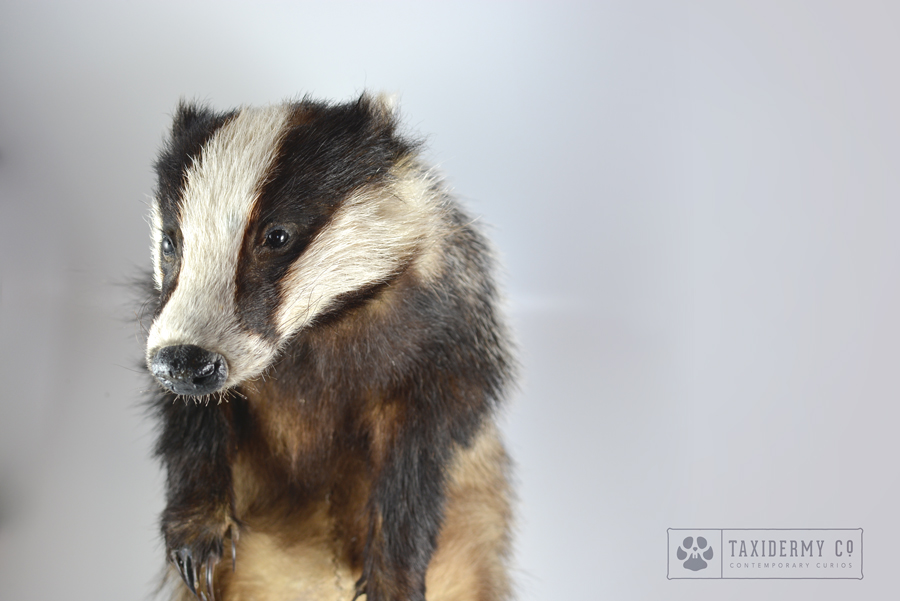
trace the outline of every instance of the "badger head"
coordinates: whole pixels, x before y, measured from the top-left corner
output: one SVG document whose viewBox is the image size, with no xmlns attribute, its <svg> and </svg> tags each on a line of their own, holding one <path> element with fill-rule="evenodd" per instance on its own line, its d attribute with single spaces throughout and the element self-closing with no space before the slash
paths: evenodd
<svg viewBox="0 0 900 601">
<path fill-rule="evenodd" d="M 436 252 L 434 236 L 441 211 L 441 196 L 434 182 L 415 160 L 415 145 L 398 135 L 394 112 L 387 101 L 363 95 L 358 101 L 336 106 L 308 101 L 218 113 L 197 105 L 183 104 L 178 108 L 170 138 L 157 161 L 158 186 L 151 211 L 154 280 L 160 301 L 147 338 L 146 359 L 150 371 L 164 387 L 177 394 L 196 396 L 221 391 L 262 375 L 294 337 L 349 296 L 374 287 L 423 262 L 425 246 Z"/>
</svg>

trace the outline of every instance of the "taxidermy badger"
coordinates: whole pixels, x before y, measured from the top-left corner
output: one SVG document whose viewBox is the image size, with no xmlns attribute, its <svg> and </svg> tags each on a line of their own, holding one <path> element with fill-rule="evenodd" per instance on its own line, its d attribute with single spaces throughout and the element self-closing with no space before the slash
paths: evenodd
<svg viewBox="0 0 900 601">
<path fill-rule="evenodd" d="M 157 162 L 158 185 L 151 211 L 154 292 L 146 352 L 147 367 L 164 390 L 151 402 L 162 426 L 156 451 L 167 471 L 167 503 L 161 522 L 170 567 L 167 578 L 175 599 L 336 600 L 493 600 L 509 598 L 508 564 L 510 518 L 508 464 L 493 418 L 512 366 L 485 239 L 417 155 L 417 144 L 401 135 L 389 101 L 365 95 L 355 101 L 338 105 L 308 101 L 220 113 L 192 104 L 179 105 L 170 136 Z"/>
</svg>

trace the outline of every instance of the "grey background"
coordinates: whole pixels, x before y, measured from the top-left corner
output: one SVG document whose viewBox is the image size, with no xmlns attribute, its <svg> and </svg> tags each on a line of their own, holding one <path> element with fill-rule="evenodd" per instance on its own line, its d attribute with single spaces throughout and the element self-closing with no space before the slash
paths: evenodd
<svg viewBox="0 0 900 601">
<path fill-rule="evenodd" d="M 146 202 L 153 185 L 150 167 L 179 96 L 207 100 L 219 108 L 277 101 L 304 93 L 344 100 L 366 89 L 398 92 L 408 128 L 428 137 L 430 154 L 470 208 L 488 223 L 505 265 L 511 316 L 518 333 L 525 376 L 503 419 L 509 446 L 518 463 L 519 513 L 517 576 L 520 599 L 883 599 L 898 588 L 898 403 L 900 222 L 899 9 L 892 2 L 661 2 L 422 4 L 327 3 L 7 2 L 0 11 L 0 599 L 144 599 L 163 560 L 155 519 L 162 506 L 162 476 L 148 455 L 153 436 L 140 406 L 139 339 L 126 280 L 149 262 Z M 666 528 L 865 528 L 865 578 L 861 581 L 666 581 Z"/>
</svg>

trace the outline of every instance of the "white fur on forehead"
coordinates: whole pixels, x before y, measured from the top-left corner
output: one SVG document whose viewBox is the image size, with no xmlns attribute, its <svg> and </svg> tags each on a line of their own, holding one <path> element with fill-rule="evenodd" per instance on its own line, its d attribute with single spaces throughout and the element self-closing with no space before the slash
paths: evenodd
<svg viewBox="0 0 900 601">
<path fill-rule="evenodd" d="M 193 344 L 224 355 L 229 365 L 228 387 L 258 374 L 270 363 L 276 351 L 273 345 L 241 328 L 237 319 L 235 303 L 235 281 L 242 239 L 260 189 L 276 158 L 280 141 L 285 132 L 290 109 L 287 105 L 260 109 L 245 109 L 216 132 L 205 145 L 199 157 L 186 171 L 184 191 L 179 206 L 179 223 L 182 236 L 181 267 L 175 289 L 151 328 L 148 343 L 148 360 L 160 348 L 171 345 Z M 159 252 L 157 243 L 157 278 L 161 280 L 158 264 Z M 160 231 L 154 237 L 162 239 Z"/>
<path fill-rule="evenodd" d="M 429 174 L 410 162 L 395 165 L 388 184 L 364 189 L 344 201 L 328 224 L 314 239 L 307 250 L 295 261 L 282 281 L 282 304 L 276 317 L 276 325 L 282 340 L 289 339 L 297 331 L 307 325 L 339 296 L 386 280 L 405 263 L 412 262 L 420 269 L 432 269 L 431 259 L 440 249 L 438 232 L 442 208 L 441 199 Z"/>
</svg>

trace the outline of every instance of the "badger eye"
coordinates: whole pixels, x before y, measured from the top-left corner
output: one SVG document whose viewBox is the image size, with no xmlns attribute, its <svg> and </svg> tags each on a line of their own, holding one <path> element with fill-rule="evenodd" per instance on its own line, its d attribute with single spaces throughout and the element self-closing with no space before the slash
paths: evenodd
<svg viewBox="0 0 900 601">
<path fill-rule="evenodd" d="M 290 241 L 290 233 L 286 230 L 282 228 L 275 228 L 268 232 L 265 237 L 263 244 L 263 246 L 273 249 L 279 249 L 285 246 Z"/>
<path fill-rule="evenodd" d="M 175 248 L 174 244 L 171 239 L 168 235 L 164 235 L 161 242 L 161 251 L 164 257 L 171 258 L 175 253 Z"/>
</svg>

